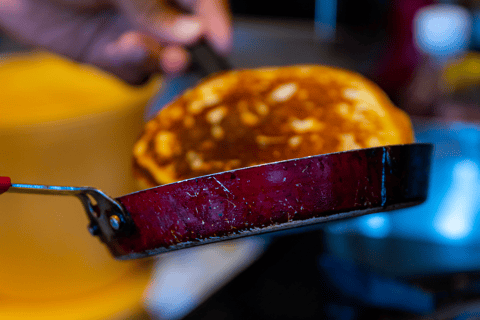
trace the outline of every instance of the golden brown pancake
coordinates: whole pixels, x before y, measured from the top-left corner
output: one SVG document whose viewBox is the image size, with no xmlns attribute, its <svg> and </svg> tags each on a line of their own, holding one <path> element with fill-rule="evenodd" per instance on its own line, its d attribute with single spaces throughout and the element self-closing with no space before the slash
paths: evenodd
<svg viewBox="0 0 480 320">
<path fill-rule="evenodd" d="M 218 172 L 276 161 L 348 150 L 414 142 L 410 119 L 404 112 L 395 107 L 382 90 L 372 82 L 355 73 L 326 66 L 307 65 L 299 66 L 232 71 L 212 76 L 186 92 L 160 111 L 156 116 L 146 124 L 144 132 L 134 147 L 134 155 L 137 178 L 149 187 Z"/>
</svg>

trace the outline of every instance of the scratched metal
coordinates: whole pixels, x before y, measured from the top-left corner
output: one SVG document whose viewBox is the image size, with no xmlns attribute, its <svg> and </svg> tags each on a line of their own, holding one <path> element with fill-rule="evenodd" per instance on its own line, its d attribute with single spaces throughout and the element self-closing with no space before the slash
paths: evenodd
<svg viewBox="0 0 480 320">
<path fill-rule="evenodd" d="M 186 247 L 233 238 L 354 216 L 365 213 L 382 211 L 401 206 L 408 206 L 423 202 L 427 195 L 429 166 L 433 147 L 427 144 L 411 144 L 358 150 L 303 158 L 225 172 L 187 180 L 142 191 L 121 197 L 117 199 L 129 213 L 135 225 L 134 233 L 126 237 L 118 237 L 107 244 L 113 255 L 120 259 L 137 258 Z"/>
</svg>

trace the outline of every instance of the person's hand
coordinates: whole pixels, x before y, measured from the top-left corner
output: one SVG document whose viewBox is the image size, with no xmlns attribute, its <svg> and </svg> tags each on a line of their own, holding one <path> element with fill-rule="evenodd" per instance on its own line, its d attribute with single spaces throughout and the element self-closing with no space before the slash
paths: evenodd
<svg viewBox="0 0 480 320">
<path fill-rule="evenodd" d="M 157 72 L 174 73 L 180 72 L 187 66 L 189 58 L 186 47 L 193 44 L 203 37 L 219 54 L 227 54 L 231 47 L 231 23 L 227 3 L 223 0 L 177 0 L 175 4 L 168 0 L 0 0 L 0 27 L 15 38 L 28 45 L 38 46 L 63 55 L 80 62 L 92 64 L 118 76 L 129 83 L 138 84 L 143 82 L 152 74 Z"/>
</svg>

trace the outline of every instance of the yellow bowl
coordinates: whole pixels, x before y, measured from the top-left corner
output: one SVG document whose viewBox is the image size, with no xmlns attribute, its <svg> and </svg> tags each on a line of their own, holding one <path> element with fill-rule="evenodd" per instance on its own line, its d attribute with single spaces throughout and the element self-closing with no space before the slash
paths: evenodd
<svg viewBox="0 0 480 320">
<path fill-rule="evenodd" d="M 32 183 L 58 185 L 93 186 L 112 196 L 118 196 L 136 190 L 131 171 L 131 153 L 132 147 L 143 126 L 144 106 L 158 89 L 160 80 L 155 79 L 145 86 L 136 88 L 128 86 L 116 79 L 91 67 L 80 65 L 46 53 L 32 53 L 0 59 L 0 175 L 11 177 L 13 183 Z M 141 308 L 143 292 L 150 279 L 150 265 L 146 263 L 114 261 L 100 241 L 87 232 L 88 220 L 78 199 L 67 197 L 11 194 L 7 193 L 0 196 L 0 240 L 0 319 L 24 318 L 47 319 L 99 319 L 125 317 Z"/>
</svg>

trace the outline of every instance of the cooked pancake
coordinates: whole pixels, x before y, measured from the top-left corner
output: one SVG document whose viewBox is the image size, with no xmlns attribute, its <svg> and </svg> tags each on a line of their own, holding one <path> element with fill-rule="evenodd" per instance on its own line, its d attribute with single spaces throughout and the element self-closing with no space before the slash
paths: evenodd
<svg viewBox="0 0 480 320">
<path fill-rule="evenodd" d="M 410 120 L 404 112 L 396 108 L 378 86 L 358 74 L 331 67 L 307 65 L 299 66 L 232 71 L 212 76 L 186 92 L 160 111 L 155 117 L 147 123 L 144 132 L 134 147 L 134 155 L 137 178 L 148 187 L 213 173 L 271 162 L 313 155 L 386 145 L 412 143 L 413 135 Z"/>
</svg>

